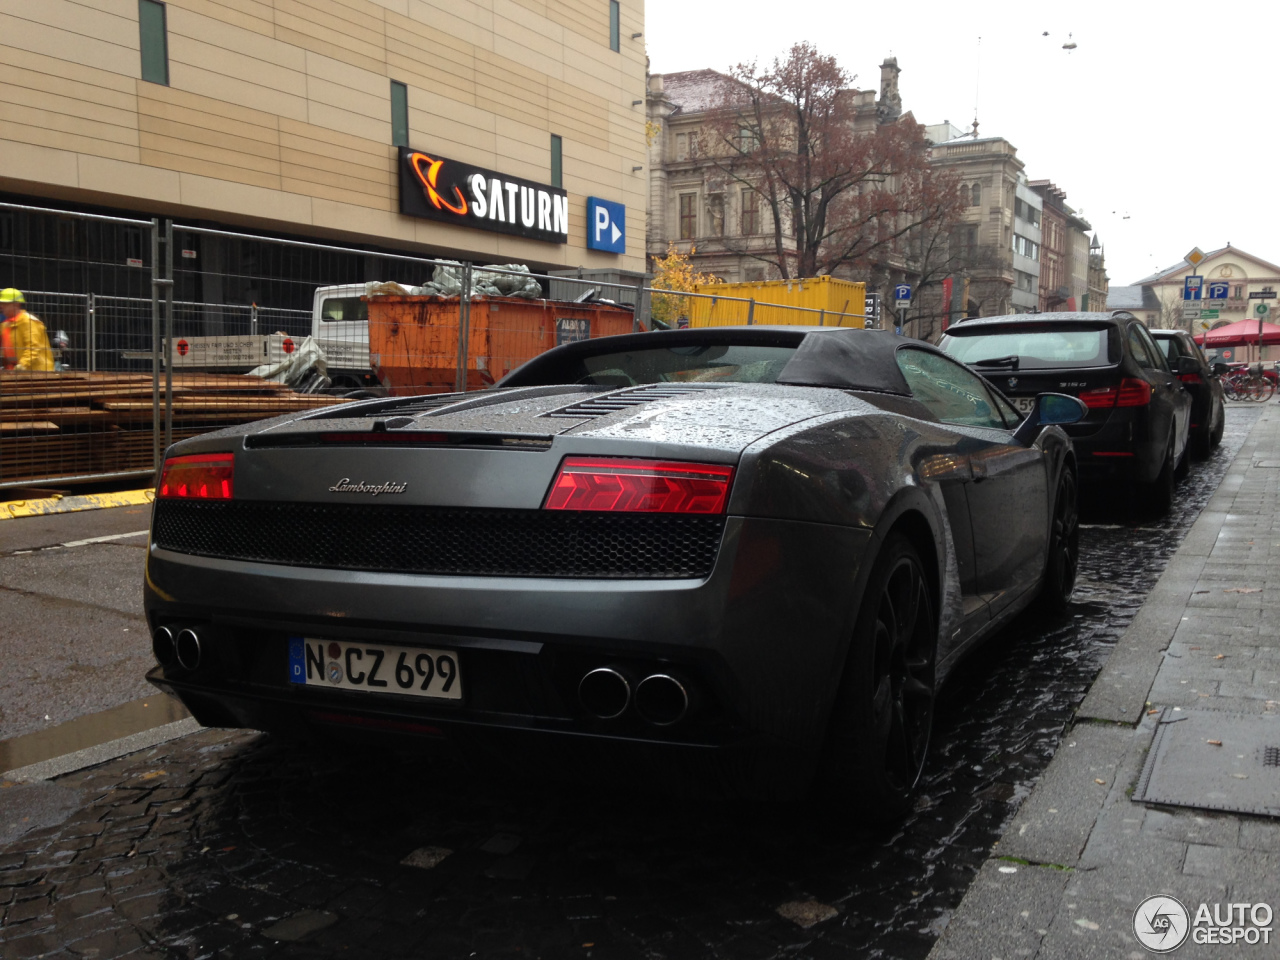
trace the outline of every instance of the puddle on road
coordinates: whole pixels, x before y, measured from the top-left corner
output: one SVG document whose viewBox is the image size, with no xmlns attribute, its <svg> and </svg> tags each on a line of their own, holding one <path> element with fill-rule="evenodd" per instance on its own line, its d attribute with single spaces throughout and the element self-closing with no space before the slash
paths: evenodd
<svg viewBox="0 0 1280 960">
<path fill-rule="evenodd" d="M 33 764 L 134 734 L 189 716 L 187 710 L 175 699 L 158 691 L 155 696 L 133 701 L 101 712 L 77 718 L 47 729 L 0 741 L 0 773 Z"/>
</svg>

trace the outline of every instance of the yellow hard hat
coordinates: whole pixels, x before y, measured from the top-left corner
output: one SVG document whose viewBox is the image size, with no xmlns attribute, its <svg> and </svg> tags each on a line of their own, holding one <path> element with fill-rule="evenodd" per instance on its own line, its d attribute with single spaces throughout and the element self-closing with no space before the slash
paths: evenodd
<svg viewBox="0 0 1280 960">
<path fill-rule="evenodd" d="M 0 291 L 0 303 L 25 303 L 25 298 L 21 291 L 15 288 L 6 288 Z"/>
</svg>

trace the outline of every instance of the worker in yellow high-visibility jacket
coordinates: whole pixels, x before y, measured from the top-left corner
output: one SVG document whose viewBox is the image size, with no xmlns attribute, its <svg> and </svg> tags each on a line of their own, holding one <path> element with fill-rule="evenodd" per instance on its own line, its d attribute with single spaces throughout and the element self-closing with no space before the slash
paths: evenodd
<svg viewBox="0 0 1280 960">
<path fill-rule="evenodd" d="M 5 318 L 0 327 L 0 348 L 4 370 L 51 371 L 55 369 L 53 354 L 45 327 L 41 321 L 26 311 L 24 294 L 15 288 L 0 289 L 0 310 Z"/>
</svg>

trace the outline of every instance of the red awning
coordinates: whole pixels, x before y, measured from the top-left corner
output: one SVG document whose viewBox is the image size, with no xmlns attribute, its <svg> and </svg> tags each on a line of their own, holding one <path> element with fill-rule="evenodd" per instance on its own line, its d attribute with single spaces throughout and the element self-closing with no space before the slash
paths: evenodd
<svg viewBox="0 0 1280 960">
<path fill-rule="evenodd" d="M 1219 347 L 1257 344 L 1259 339 L 1259 322 L 1255 319 L 1245 319 L 1211 330 L 1204 334 L 1197 335 L 1193 338 L 1199 344 L 1210 347 Z M 1262 341 L 1263 345 L 1280 344 L 1280 326 L 1262 322 Z"/>
</svg>

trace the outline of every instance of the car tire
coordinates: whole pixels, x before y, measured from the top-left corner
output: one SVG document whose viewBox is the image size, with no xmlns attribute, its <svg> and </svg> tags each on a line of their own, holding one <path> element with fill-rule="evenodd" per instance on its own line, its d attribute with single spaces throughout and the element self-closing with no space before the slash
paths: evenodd
<svg viewBox="0 0 1280 960">
<path fill-rule="evenodd" d="M 910 812 L 913 793 L 922 771 L 931 733 L 936 687 L 937 614 L 930 582 L 917 550 L 902 533 L 890 533 L 875 560 L 857 616 L 839 693 L 824 747 L 824 779 L 844 809 L 853 808 L 861 821 L 882 826 L 897 823 Z"/>
<path fill-rule="evenodd" d="M 1174 473 L 1175 483 L 1181 483 L 1188 475 L 1190 470 L 1191 448 L 1191 437 L 1189 436 L 1181 457 L 1178 461 Z"/>
<path fill-rule="evenodd" d="M 1220 409 L 1218 423 L 1209 437 L 1209 441 L 1211 449 L 1216 449 L 1220 444 L 1224 434 L 1225 426 L 1225 405 Z"/>
<path fill-rule="evenodd" d="M 1049 546 L 1044 583 L 1041 592 L 1042 605 L 1049 613 L 1060 614 L 1068 610 L 1076 579 L 1079 555 L 1079 530 L 1077 496 L 1077 483 L 1074 471 L 1069 467 L 1065 467 L 1059 482 L 1050 534 Z"/>
<path fill-rule="evenodd" d="M 1145 487 L 1144 498 L 1152 518 L 1163 518 L 1172 510 L 1176 483 L 1175 473 L 1177 468 L 1173 461 L 1173 445 L 1171 440 L 1159 473 L 1154 481 Z"/>
</svg>

